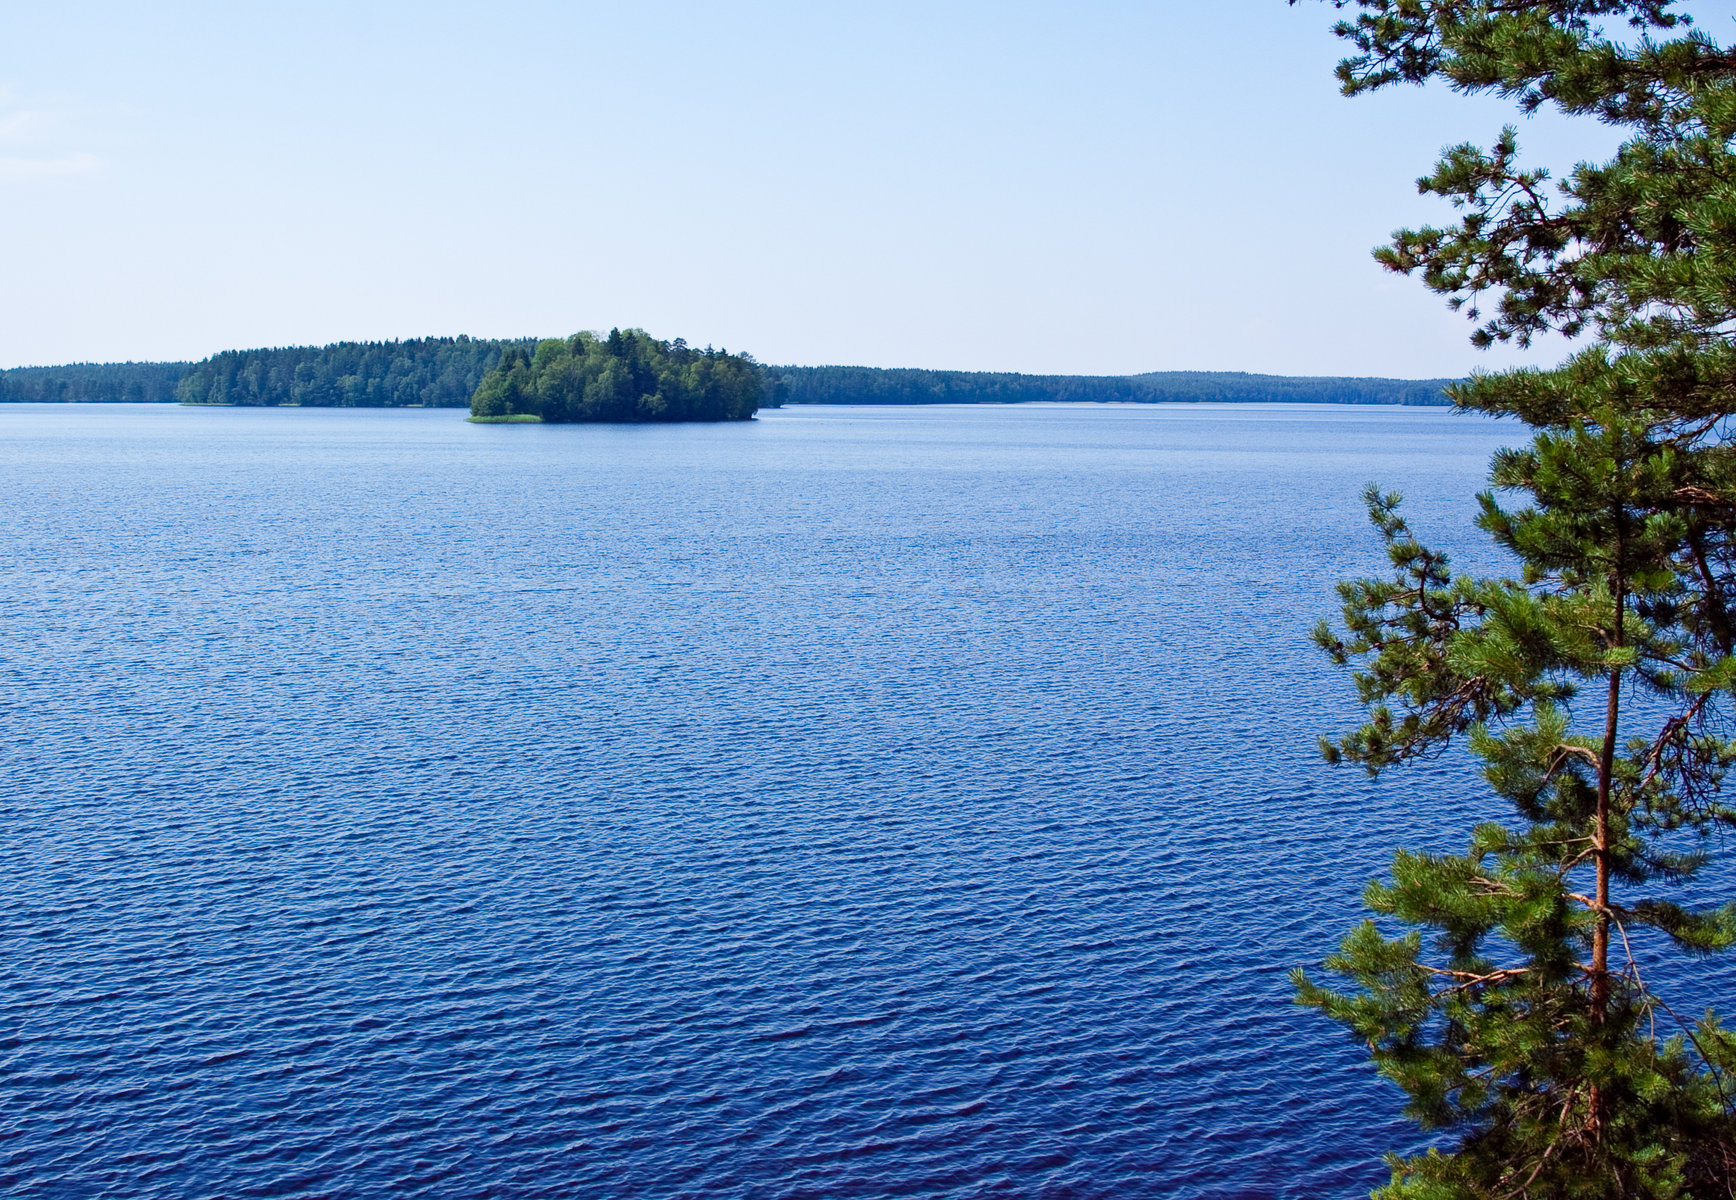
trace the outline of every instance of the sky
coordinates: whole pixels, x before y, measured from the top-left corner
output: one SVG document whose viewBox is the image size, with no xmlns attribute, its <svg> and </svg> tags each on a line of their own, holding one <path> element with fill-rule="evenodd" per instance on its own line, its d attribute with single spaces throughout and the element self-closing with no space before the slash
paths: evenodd
<svg viewBox="0 0 1736 1200">
<path fill-rule="evenodd" d="M 1432 88 L 1341 98 L 1330 73 L 1341 52 L 1329 4 L 1275 0 L 924 0 L 587 3 L 583 0 L 106 3 L 5 1 L 0 56 L 0 365 L 201 358 L 220 349 L 437 335 L 552 336 L 619 325 L 751 353 L 765 362 L 1105 374 L 1177 369 L 1425 378 L 1561 357 L 1563 346 L 1474 351 L 1467 323 L 1414 280 L 1383 273 L 1368 253 L 1397 226 L 1450 219 L 1445 203 L 1417 196 L 1415 183 L 1444 144 L 1489 140 L 1510 120 L 1535 161 L 1561 169 L 1614 148 L 1611 131 Z"/>
</svg>

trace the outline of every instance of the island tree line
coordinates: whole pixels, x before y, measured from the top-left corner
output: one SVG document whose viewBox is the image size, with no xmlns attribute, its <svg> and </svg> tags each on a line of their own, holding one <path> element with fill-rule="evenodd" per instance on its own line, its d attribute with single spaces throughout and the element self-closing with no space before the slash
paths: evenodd
<svg viewBox="0 0 1736 1200">
<path fill-rule="evenodd" d="M 492 420 L 532 417 L 548 422 L 645 422 L 749 420 L 760 407 L 780 403 L 782 386 L 748 355 L 688 347 L 684 340 L 662 341 L 638 329 L 614 329 L 604 338 L 586 331 L 564 339 L 544 339 L 529 353 L 522 347 L 508 347 L 477 388 L 470 405 L 473 420 Z"/>
</svg>

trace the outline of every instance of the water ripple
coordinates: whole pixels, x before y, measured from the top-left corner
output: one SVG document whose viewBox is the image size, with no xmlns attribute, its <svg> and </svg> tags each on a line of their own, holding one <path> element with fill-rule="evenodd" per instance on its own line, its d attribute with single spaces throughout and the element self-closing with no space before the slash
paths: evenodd
<svg viewBox="0 0 1736 1200">
<path fill-rule="evenodd" d="M 0 1191 L 14 1195 L 170 1197 L 1292 1197 L 1359 1194 L 1384 1178 L 1379 1152 L 1416 1142 L 1353 1045 L 1289 1003 L 1286 969 L 1319 959 L 1355 915 L 1357 893 L 1394 845 L 1448 846 L 1486 805 L 1457 761 L 1372 784 L 1317 764 L 1313 739 L 1349 720 L 1346 689 L 1305 644 L 1340 575 L 1379 568 L 1355 505 L 1366 478 L 1405 488 L 1419 518 L 1474 563 L 1470 494 L 1503 430 L 1438 412 L 1190 409 L 783 410 L 739 429 L 474 428 L 449 413 L 6 408 L 0 415 L 0 488 L 12 517 L 0 550 L 0 820 Z"/>
</svg>

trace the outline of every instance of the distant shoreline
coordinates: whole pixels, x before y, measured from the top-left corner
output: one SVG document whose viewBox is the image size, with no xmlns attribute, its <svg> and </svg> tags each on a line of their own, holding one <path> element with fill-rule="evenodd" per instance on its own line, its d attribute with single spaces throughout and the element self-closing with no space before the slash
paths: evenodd
<svg viewBox="0 0 1736 1200">
<path fill-rule="evenodd" d="M 382 343 L 337 343 L 330 346 L 228 352 L 200 362 L 73 364 L 0 370 L 0 403 L 174 403 L 184 401 L 228 407 L 466 408 L 482 376 L 497 362 L 502 349 L 530 341 L 450 338 Z M 782 386 L 785 403 L 823 405 L 897 405 L 1014 403 L 1308 403 L 1364 405 L 1441 406 L 1451 404 L 1443 389 L 1457 380 L 1268 375 L 1233 372 L 1169 371 L 1120 376 L 1056 375 L 843 366 L 772 365 L 762 369 Z M 207 385 L 216 372 L 235 382 L 219 391 Z"/>
</svg>

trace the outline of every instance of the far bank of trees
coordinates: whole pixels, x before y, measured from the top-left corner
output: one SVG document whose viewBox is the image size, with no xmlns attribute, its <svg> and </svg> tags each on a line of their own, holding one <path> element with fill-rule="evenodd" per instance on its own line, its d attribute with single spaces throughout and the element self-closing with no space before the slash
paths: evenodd
<svg viewBox="0 0 1736 1200">
<path fill-rule="evenodd" d="M 481 382 L 470 405 L 473 419 L 498 420 L 531 415 L 547 422 L 645 422 L 746 420 L 762 406 L 775 406 L 781 400 L 781 385 L 748 355 L 690 348 L 683 340 L 661 341 L 640 330 L 612 330 L 605 339 L 589 332 L 538 342 L 533 353 L 518 347 L 508 348 L 495 368 Z"/>
<path fill-rule="evenodd" d="M 521 351 L 535 344 L 533 338 L 508 341 L 462 337 L 380 342 L 340 342 L 321 347 L 291 347 L 221 352 L 188 368 L 178 384 L 176 396 L 182 403 L 251 406 L 297 405 L 313 407 L 464 407 L 486 374 L 498 364 L 504 351 Z"/>
<path fill-rule="evenodd" d="M 1295 377 L 1226 372 L 1160 372 L 1128 376 L 1079 376 L 832 366 L 805 367 L 787 366 L 771 368 L 785 383 L 790 403 L 879 405 L 888 404 L 1072 402 L 1120 403 L 1283 402 L 1350 404 L 1439 405 L 1451 403 L 1445 391 L 1451 380 L 1400 380 L 1373 378 Z"/>
<path fill-rule="evenodd" d="M 166 403 L 176 400 L 176 387 L 191 364 L 180 362 L 85 363 L 46 367 L 22 367 L 0 371 L 0 403 Z"/>
<path fill-rule="evenodd" d="M 509 348 L 528 364 L 539 340 L 456 337 L 226 351 L 199 362 L 81 364 L 0 370 L 0 402 L 184 403 L 256 406 L 297 405 L 328 407 L 465 407 Z M 836 366 L 756 368 L 769 376 L 760 408 L 780 403 L 877 405 L 890 404 L 1074 402 L 1110 403 L 1273 402 L 1418 405 L 1448 404 L 1445 389 L 1451 381 L 1279 376 L 1226 372 L 1162 372 L 1128 376 L 1077 376 Z M 661 354 L 703 355 L 674 341 Z"/>
</svg>

